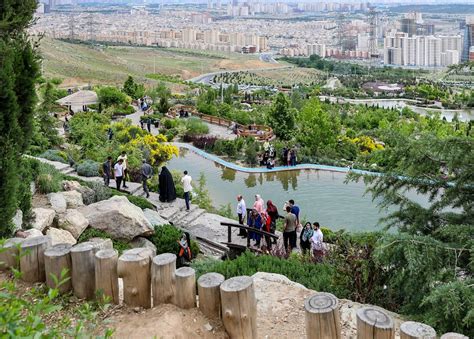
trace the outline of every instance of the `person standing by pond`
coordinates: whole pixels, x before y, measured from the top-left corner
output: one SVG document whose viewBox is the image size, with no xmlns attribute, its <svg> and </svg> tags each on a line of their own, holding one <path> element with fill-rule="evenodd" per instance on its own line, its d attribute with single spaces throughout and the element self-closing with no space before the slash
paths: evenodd
<svg viewBox="0 0 474 339">
<path fill-rule="evenodd" d="M 313 225 L 313 234 L 310 240 L 313 253 L 313 259 L 317 262 L 322 262 L 323 257 L 324 255 L 323 234 L 321 230 L 320 231 L 320 226 L 318 222 L 314 222 Z"/>
<path fill-rule="evenodd" d="M 310 222 L 306 222 L 306 223 L 300 234 L 300 243 L 301 249 L 304 256 L 311 248 L 311 236 L 312 238 L 314 232 L 313 231 L 312 226 Z"/>
<path fill-rule="evenodd" d="M 128 188 L 126 185 L 126 176 L 128 173 L 128 159 L 127 155 L 125 151 L 122 151 L 120 156 L 119 156 L 117 160 L 119 161 L 122 160 L 123 166 L 123 178 L 122 176 L 123 182 L 123 188 Z"/>
<path fill-rule="evenodd" d="M 262 220 L 261 216 L 258 212 L 257 210 L 253 209 L 250 214 L 250 216 L 248 219 L 248 226 L 256 229 L 261 230 L 262 226 Z M 255 240 L 255 246 L 260 247 L 261 237 L 261 235 L 250 231 L 250 239 Z"/>
<path fill-rule="evenodd" d="M 255 201 L 253 207 L 259 214 L 263 212 L 264 208 L 264 201 L 259 194 L 256 194 L 255 197 Z"/>
<path fill-rule="evenodd" d="M 284 246 L 287 253 L 291 252 L 295 247 L 296 249 L 296 233 L 297 219 L 295 215 L 291 211 L 291 207 L 287 205 L 286 211 L 287 213 L 284 219 L 284 225 L 283 236 Z"/>
<path fill-rule="evenodd" d="M 112 170 L 113 165 L 112 164 L 112 157 L 110 156 L 108 156 L 106 161 L 103 164 L 103 170 L 104 184 L 107 188 L 108 187 L 110 183 L 110 179 L 113 177 Z"/>
<path fill-rule="evenodd" d="M 181 182 L 183 184 L 184 196 L 186 206 L 186 210 L 189 211 L 190 209 L 190 193 L 192 190 L 192 184 L 191 186 L 192 179 L 190 175 L 189 176 L 187 170 L 184 171 L 184 176 L 182 177 Z"/>
<path fill-rule="evenodd" d="M 115 178 L 117 191 L 120 191 L 120 188 L 124 174 L 123 163 L 123 159 L 119 159 L 117 163 L 115 164 L 114 169 L 114 176 Z"/>
<path fill-rule="evenodd" d="M 290 201 L 289 199 L 289 205 L 291 208 L 291 213 L 292 213 L 296 216 L 297 222 L 297 226 L 301 225 L 300 224 L 300 220 L 299 217 L 300 213 L 300 209 L 296 204 L 295 206 L 295 202 L 292 198 Z"/>
<path fill-rule="evenodd" d="M 143 159 L 143 163 L 141 169 L 141 173 L 143 189 L 146 194 L 146 198 L 149 198 L 150 194 L 149 195 L 148 182 L 147 184 L 148 179 L 150 179 L 153 174 L 153 169 L 146 161 L 146 159 Z"/>
<path fill-rule="evenodd" d="M 246 204 L 244 200 L 242 195 L 237 195 L 237 200 L 238 202 L 236 211 L 238 216 L 239 223 L 240 225 L 244 225 L 244 221 L 246 216 L 247 211 L 246 208 Z M 247 232 L 243 229 L 239 229 L 239 236 L 245 237 L 247 236 Z"/>
<path fill-rule="evenodd" d="M 270 233 L 275 234 L 277 218 L 278 220 L 279 216 L 279 215 L 277 207 L 273 204 L 271 200 L 268 200 L 267 203 L 267 209 L 266 211 L 268 215 L 270 218 Z M 276 244 L 276 239 L 273 239 L 273 243 Z"/>
</svg>

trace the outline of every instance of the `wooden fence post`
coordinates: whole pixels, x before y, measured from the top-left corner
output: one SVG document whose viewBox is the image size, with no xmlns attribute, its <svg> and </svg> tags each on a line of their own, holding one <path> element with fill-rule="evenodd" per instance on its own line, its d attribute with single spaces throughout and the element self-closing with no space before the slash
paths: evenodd
<svg viewBox="0 0 474 339">
<path fill-rule="evenodd" d="M 101 291 L 104 297 L 106 296 L 111 299 L 114 304 L 119 304 L 119 295 L 118 276 L 117 272 L 118 254 L 117 250 L 113 249 L 106 249 L 98 251 L 95 255 L 95 285 L 96 291 Z"/>
<path fill-rule="evenodd" d="M 359 309 L 356 313 L 357 317 L 357 339 L 394 339 L 394 324 L 392 318 L 387 314 L 380 309 L 372 307 L 364 307 Z"/>
<path fill-rule="evenodd" d="M 333 338 L 337 339 L 341 339 L 341 330 L 338 300 L 335 296 L 329 293 L 318 293 L 307 298 L 304 303 L 305 307 L 306 338 L 315 339 L 329 339 Z"/>
<path fill-rule="evenodd" d="M 176 255 L 168 253 L 164 253 L 156 256 L 153 258 L 151 271 L 153 295 L 153 306 L 155 307 L 161 304 L 174 303 L 176 284 Z"/>
<path fill-rule="evenodd" d="M 436 339 L 436 331 L 431 327 L 425 324 L 411 321 L 407 321 L 400 325 L 400 339 Z"/>
<path fill-rule="evenodd" d="M 7 270 L 11 268 L 19 269 L 19 260 L 18 253 L 19 255 L 19 250 L 18 246 L 26 239 L 23 238 L 11 238 L 6 240 L 3 246 L 3 250 L 0 253 L 0 271 Z"/>
<path fill-rule="evenodd" d="M 176 279 L 175 302 L 177 306 L 183 309 L 188 309 L 196 307 L 196 288 L 195 269 L 188 267 L 182 267 L 176 270 Z"/>
<path fill-rule="evenodd" d="M 49 238 L 46 236 L 40 236 L 27 239 L 21 243 L 20 265 L 20 269 L 22 273 L 22 279 L 27 282 L 43 282 L 46 280 L 44 260 L 44 253 L 49 244 Z"/>
<path fill-rule="evenodd" d="M 203 275 L 199 278 L 197 282 L 198 286 L 199 304 L 199 308 L 203 314 L 210 318 L 214 318 L 216 319 L 221 317 L 221 308 L 220 289 L 220 285 L 224 282 L 225 278 L 223 275 L 216 273 L 208 273 Z"/>
<path fill-rule="evenodd" d="M 72 245 L 68 244 L 63 244 L 61 243 L 48 248 L 44 253 L 45 270 L 46 278 L 46 285 L 50 288 L 57 288 L 61 294 L 68 292 L 72 289 L 72 270 L 71 251 Z M 67 270 L 66 275 L 62 277 L 61 274 L 63 270 Z M 64 282 L 60 280 L 64 278 Z M 58 287 L 57 283 L 61 283 Z"/>
<path fill-rule="evenodd" d="M 93 300 L 95 296 L 95 261 L 94 256 L 95 248 L 93 243 L 89 242 L 84 242 L 76 245 L 71 248 L 72 274 L 72 284 L 75 296 L 81 299 Z"/>
<path fill-rule="evenodd" d="M 135 248 L 124 252 L 118 260 L 118 276 L 123 278 L 124 302 L 125 303 L 130 306 L 136 306 L 146 308 L 151 308 L 150 265 L 152 252 L 150 249 L 142 248 Z"/>
<path fill-rule="evenodd" d="M 229 279 L 223 282 L 220 287 L 222 308 L 222 316 L 225 329 L 231 339 L 235 338 L 250 339 L 257 338 L 257 310 L 253 279 L 248 276 L 237 276 Z"/>
<path fill-rule="evenodd" d="M 462 334 L 451 332 L 447 333 L 446 333 L 441 336 L 440 339 L 469 339 L 468 337 Z"/>
</svg>

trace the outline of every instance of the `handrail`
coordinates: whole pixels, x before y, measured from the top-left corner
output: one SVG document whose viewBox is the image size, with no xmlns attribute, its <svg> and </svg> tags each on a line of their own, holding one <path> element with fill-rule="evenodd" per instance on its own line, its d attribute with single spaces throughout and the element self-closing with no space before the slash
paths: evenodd
<svg viewBox="0 0 474 339">
<path fill-rule="evenodd" d="M 277 239 L 280 237 L 276 235 L 275 234 L 264 231 L 259 230 L 252 227 L 247 226 L 239 224 L 224 222 L 220 222 L 221 226 L 224 226 L 238 228 L 253 232 L 259 234 L 272 237 L 273 238 Z"/>
</svg>

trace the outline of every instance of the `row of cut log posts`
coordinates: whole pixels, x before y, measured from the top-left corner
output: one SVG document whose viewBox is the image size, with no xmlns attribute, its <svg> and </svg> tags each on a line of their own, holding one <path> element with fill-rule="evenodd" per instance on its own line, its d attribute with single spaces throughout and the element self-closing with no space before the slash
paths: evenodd
<svg viewBox="0 0 474 339">
<path fill-rule="evenodd" d="M 103 298 L 109 298 L 111 303 L 119 304 L 119 296 L 118 273 L 117 269 L 118 261 L 118 252 L 114 249 L 104 249 L 98 251 L 95 255 L 95 289 L 101 293 Z"/>
<path fill-rule="evenodd" d="M 59 293 L 63 294 L 70 291 L 72 288 L 72 283 L 71 276 L 72 268 L 71 251 L 72 245 L 68 244 L 57 244 L 47 249 L 44 253 L 44 257 L 46 280 L 46 285 L 50 288 L 58 288 Z"/>
</svg>

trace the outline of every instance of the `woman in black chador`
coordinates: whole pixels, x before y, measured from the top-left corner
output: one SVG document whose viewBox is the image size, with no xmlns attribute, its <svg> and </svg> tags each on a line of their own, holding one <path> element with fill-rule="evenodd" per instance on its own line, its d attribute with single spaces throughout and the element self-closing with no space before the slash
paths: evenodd
<svg viewBox="0 0 474 339">
<path fill-rule="evenodd" d="M 175 185 L 171 174 L 167 167 L 163 166 L 159 175 L 159 200 L 162 202 L 170 202 L 175 200 L 176 198 L 176 194 Z"/>
</svg>

